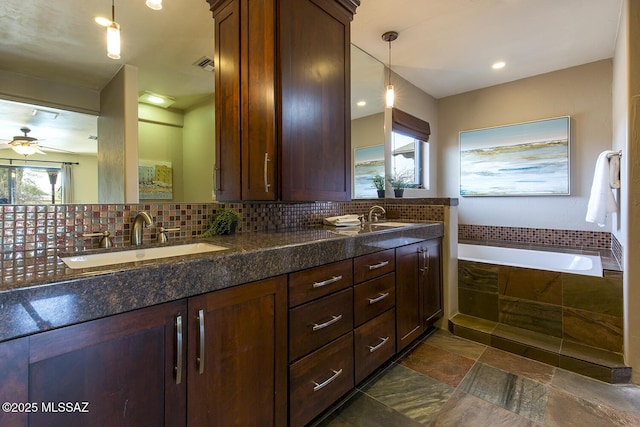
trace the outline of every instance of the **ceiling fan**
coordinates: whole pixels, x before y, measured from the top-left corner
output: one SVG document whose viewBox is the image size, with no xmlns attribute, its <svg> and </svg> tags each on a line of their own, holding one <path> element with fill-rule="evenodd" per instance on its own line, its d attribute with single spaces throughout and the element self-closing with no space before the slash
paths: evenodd
<svg viewBox="0 0 640 427">
<path fill-rule="evenodd" d="M 14 136 L 12 141 L 8 142 L 8 143 L 14 151 L 18 153 L 26 156 L 31 155 L 37 153 L 42 154 L 46 154 L 39 147 L 38 143 L 38 139 L 27 135 L 32 130 L 27 127 L 23 127 L 19 130 L 25 134 L 23 135 Z"/>
<path fill-rule="evenodd" d="M 46 153 L 40 149 L 43 148 L 64 152 L 68 152 L 68 151 L 52 147 L 40 145 L 38 141 L 43 141 L 27 135 L 31 132 L 31 129 L 27 127 L 23 127 L 19 130 L 25 135 L 14 136 L 12 140 L 6 143 L 16 152 L 25 156 L 31 155 L 36 153 L 46 155 Z"/>
</svg>

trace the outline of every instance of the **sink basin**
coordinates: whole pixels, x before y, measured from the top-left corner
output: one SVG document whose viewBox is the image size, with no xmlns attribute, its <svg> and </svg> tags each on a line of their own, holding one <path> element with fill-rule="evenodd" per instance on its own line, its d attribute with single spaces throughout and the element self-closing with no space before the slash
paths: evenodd
<svg viewBox="0 0 640 427">
<path fill-rule="evenodd" d="M 74 269 L 96 267 L 124 263 L 141 261 L 171 257 L 224 250 L 228 248 L 207 243 L 194 243 L 190 244 L 147 248 L 139 248 L 122 251 L 63 257 L 61 257 L 62 261 L 70 268 Z"/>
</svg>

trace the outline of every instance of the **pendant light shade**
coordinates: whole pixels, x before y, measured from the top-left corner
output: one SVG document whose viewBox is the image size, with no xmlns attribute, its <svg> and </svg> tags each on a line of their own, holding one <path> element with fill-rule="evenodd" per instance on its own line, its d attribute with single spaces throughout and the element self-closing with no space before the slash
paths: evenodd
<svg viewBox="0 0 640 427">
<path fill-rule="evenodd" d="M 394 100 L 395 96 L 394 89 L 393 85 L 387 85 L 385 97 L 386 103 L 386 107 L 389 108 L 393 108 L 394 104 Z"/>
<path fill-rule="evenodd" d="M 107 56 L 112 59 L 120 59 L 120 52 L 121 54 L 120 45 L 120 26 L 116 22 L 112 22 L 107 28 Z"/>
<path fill-rule="evenodd" d="M 146 0 L 146 6 L 154 10 L 161 10 L 162 8 L 162 0 Z"/>
<path fill-rule="evenodd" d="M 394 31 L 389 31 L 382 34 L 382 41 L 388 42 L 389 48 L 388 76 L 388 82 L 386 88 L 385 101 L 386 99 L 386 108 L 393 108 L 395 99 L 394 87 L 391 83 L 391 42 L 398 38 L 398 32 Z"/>
</svg>

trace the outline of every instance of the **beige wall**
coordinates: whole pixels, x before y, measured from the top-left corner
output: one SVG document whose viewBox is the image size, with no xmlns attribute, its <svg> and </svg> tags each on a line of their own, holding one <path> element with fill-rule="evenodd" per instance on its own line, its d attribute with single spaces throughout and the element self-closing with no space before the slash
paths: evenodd
<svg viewBox="0 0 640 427">
<path fill-rule="evenodd" d="M 214 178 L 215 150 L 215 129 L 214 96 L 202 103 L 187 110 L 184 115 L 183 146 L 184 200 L 188 202 L 209 202 L 215 199 L 213 186 Z"/>
<path fill-rule="evenodd" d="M 124 65 L 109 83 L 102 90 L 100 96 L 100 115 L 98 119 L 98 133 L 99 137 L 98 154 L 99 199 L 100 203 L 138 203 L 138 151 L 138 119 L 137 84 L 138 76 L 137 67 Z"/>
<path fill-rule="evenodd" d="M 441 99 L 438 102 L 437 160 L 439 177 L 438 195 L 459 198 L 459 224 L 489 225 L 579 230 L 604 230 L 584 221 L 596 158 L 601 151 L 611 149 L 612 143 L 611 107 L 612 60 L 604 60 L 592 63 Z M 458 136 L 460 131 L 571 115 L 572 126 L 571 145 L 571 196 L 514 197 L 460 197 L 459 192 L 459 143 Z"/>
<path fill-rule="evenodd" d="M 98 115 L 100 109 L 100 95 L 99 91 L 24 75 L 0 70 L 0 97 L 5 99 L 79 112 Z"/>
</svg>

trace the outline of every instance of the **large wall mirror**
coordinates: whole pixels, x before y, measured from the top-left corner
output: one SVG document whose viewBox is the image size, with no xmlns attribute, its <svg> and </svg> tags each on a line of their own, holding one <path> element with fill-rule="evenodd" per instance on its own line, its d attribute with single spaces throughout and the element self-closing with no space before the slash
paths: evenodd
<svg viewBox="0 0 640 427">
<path fill-rule="evenodd" d="M 0 49 L 0 156 L 0 203 L 49 203 L 52 192 L 56 203 L 98 203 L 98 157 L 101 136 L 97 129 L 101 93 L 125 63 L 137 69 L 137 82 L 134 98 L 149 92 L 166 96 L 172 104 L 167 107 L 141 102 L 133 117 L 138 119 L 136 140 L 124 142 L 137 144 L 142 181 L 139 186 L 141 201 L 209 202 L 213 199 L 214 125 L 213 107 L 214 75 L 209 59 L 213 57 L 213 20 L 207 3 L 203 0 L 166 1 L 162 10 L 156 11 L 146 8 L 144 0 L 115 1 L 115 21 L 121 26 L 121 59 L 108 59 L 106 52 L 106 29 L 93 22 L 96 16 L 111 18 L 111 0 L 58 0 L 52 3 L 33 0 L 2 0 L 0 17 L 3 39 Z M 50 181 L 50 171 L 62 168 L 63 164 L 70 166 L 73 194 L 64 196 L 61 190 L 63 171 L 53 185 Z M 18 153 L 10 143 L 18 136 L 25 136 L 22 127 L 37 146 L 37 151 L 27 155 Z"/>
<path fill-rule="evenodd" d="M 166 1 L 161 11 L 147 9 L 144 0 L 115 1 L 115 19 L 121 27 L 121 59 L 113 60 L 106 56 L 106 30 L 93 22 L 96 16 L 111 17 L 110 0 L 59 0 L 55 2 L 32 0 L 2 0 L 0 23 L 4 36 L 0 51 L 0 173 L 0 203 L 49 203 L 52 196 L 55 203 L 103 203 L 99 196 L 98 157 L 101 136 L 97 129 L 101 93 L 125 63 L 137 69 L 136 97 L 150 91 L 171 98 L 172 104 L 165 108 L 146 103 L 137 104 L 137 151 L 139 159 L 140 201 L 209 202 L 213 200 L 214 126 L 213 92 L 214 76 L 208 58 L 213 57 L 213 21 L 205 0 Z M 384 85 L 384 64 L 352 45 L 352 149 L 360 164 L 353 167 L 355 180 L 369 175 L 368 167 L 384 169 L 384 160 L 379 158 L 384 143 L 384 108 L 381 89 Z M 28 137 L 37 139 L 38 152 L 25 156 L 16 152 L 9 144 L 17 136 L 25 136 L 21 128 L 29 128 Z M 62 164 L 69 164 L 73 192 L 65 196 L 61 188 L 64 181 Z M 374 197 L 370 188 L 361 194 L 354 192 L 354 197 Z M 56 182 L 51 184 L 51 169 L 59 170 Z M 109 199 L 107 203 L 121 203 L 125 200 Z"/>
</svg>

